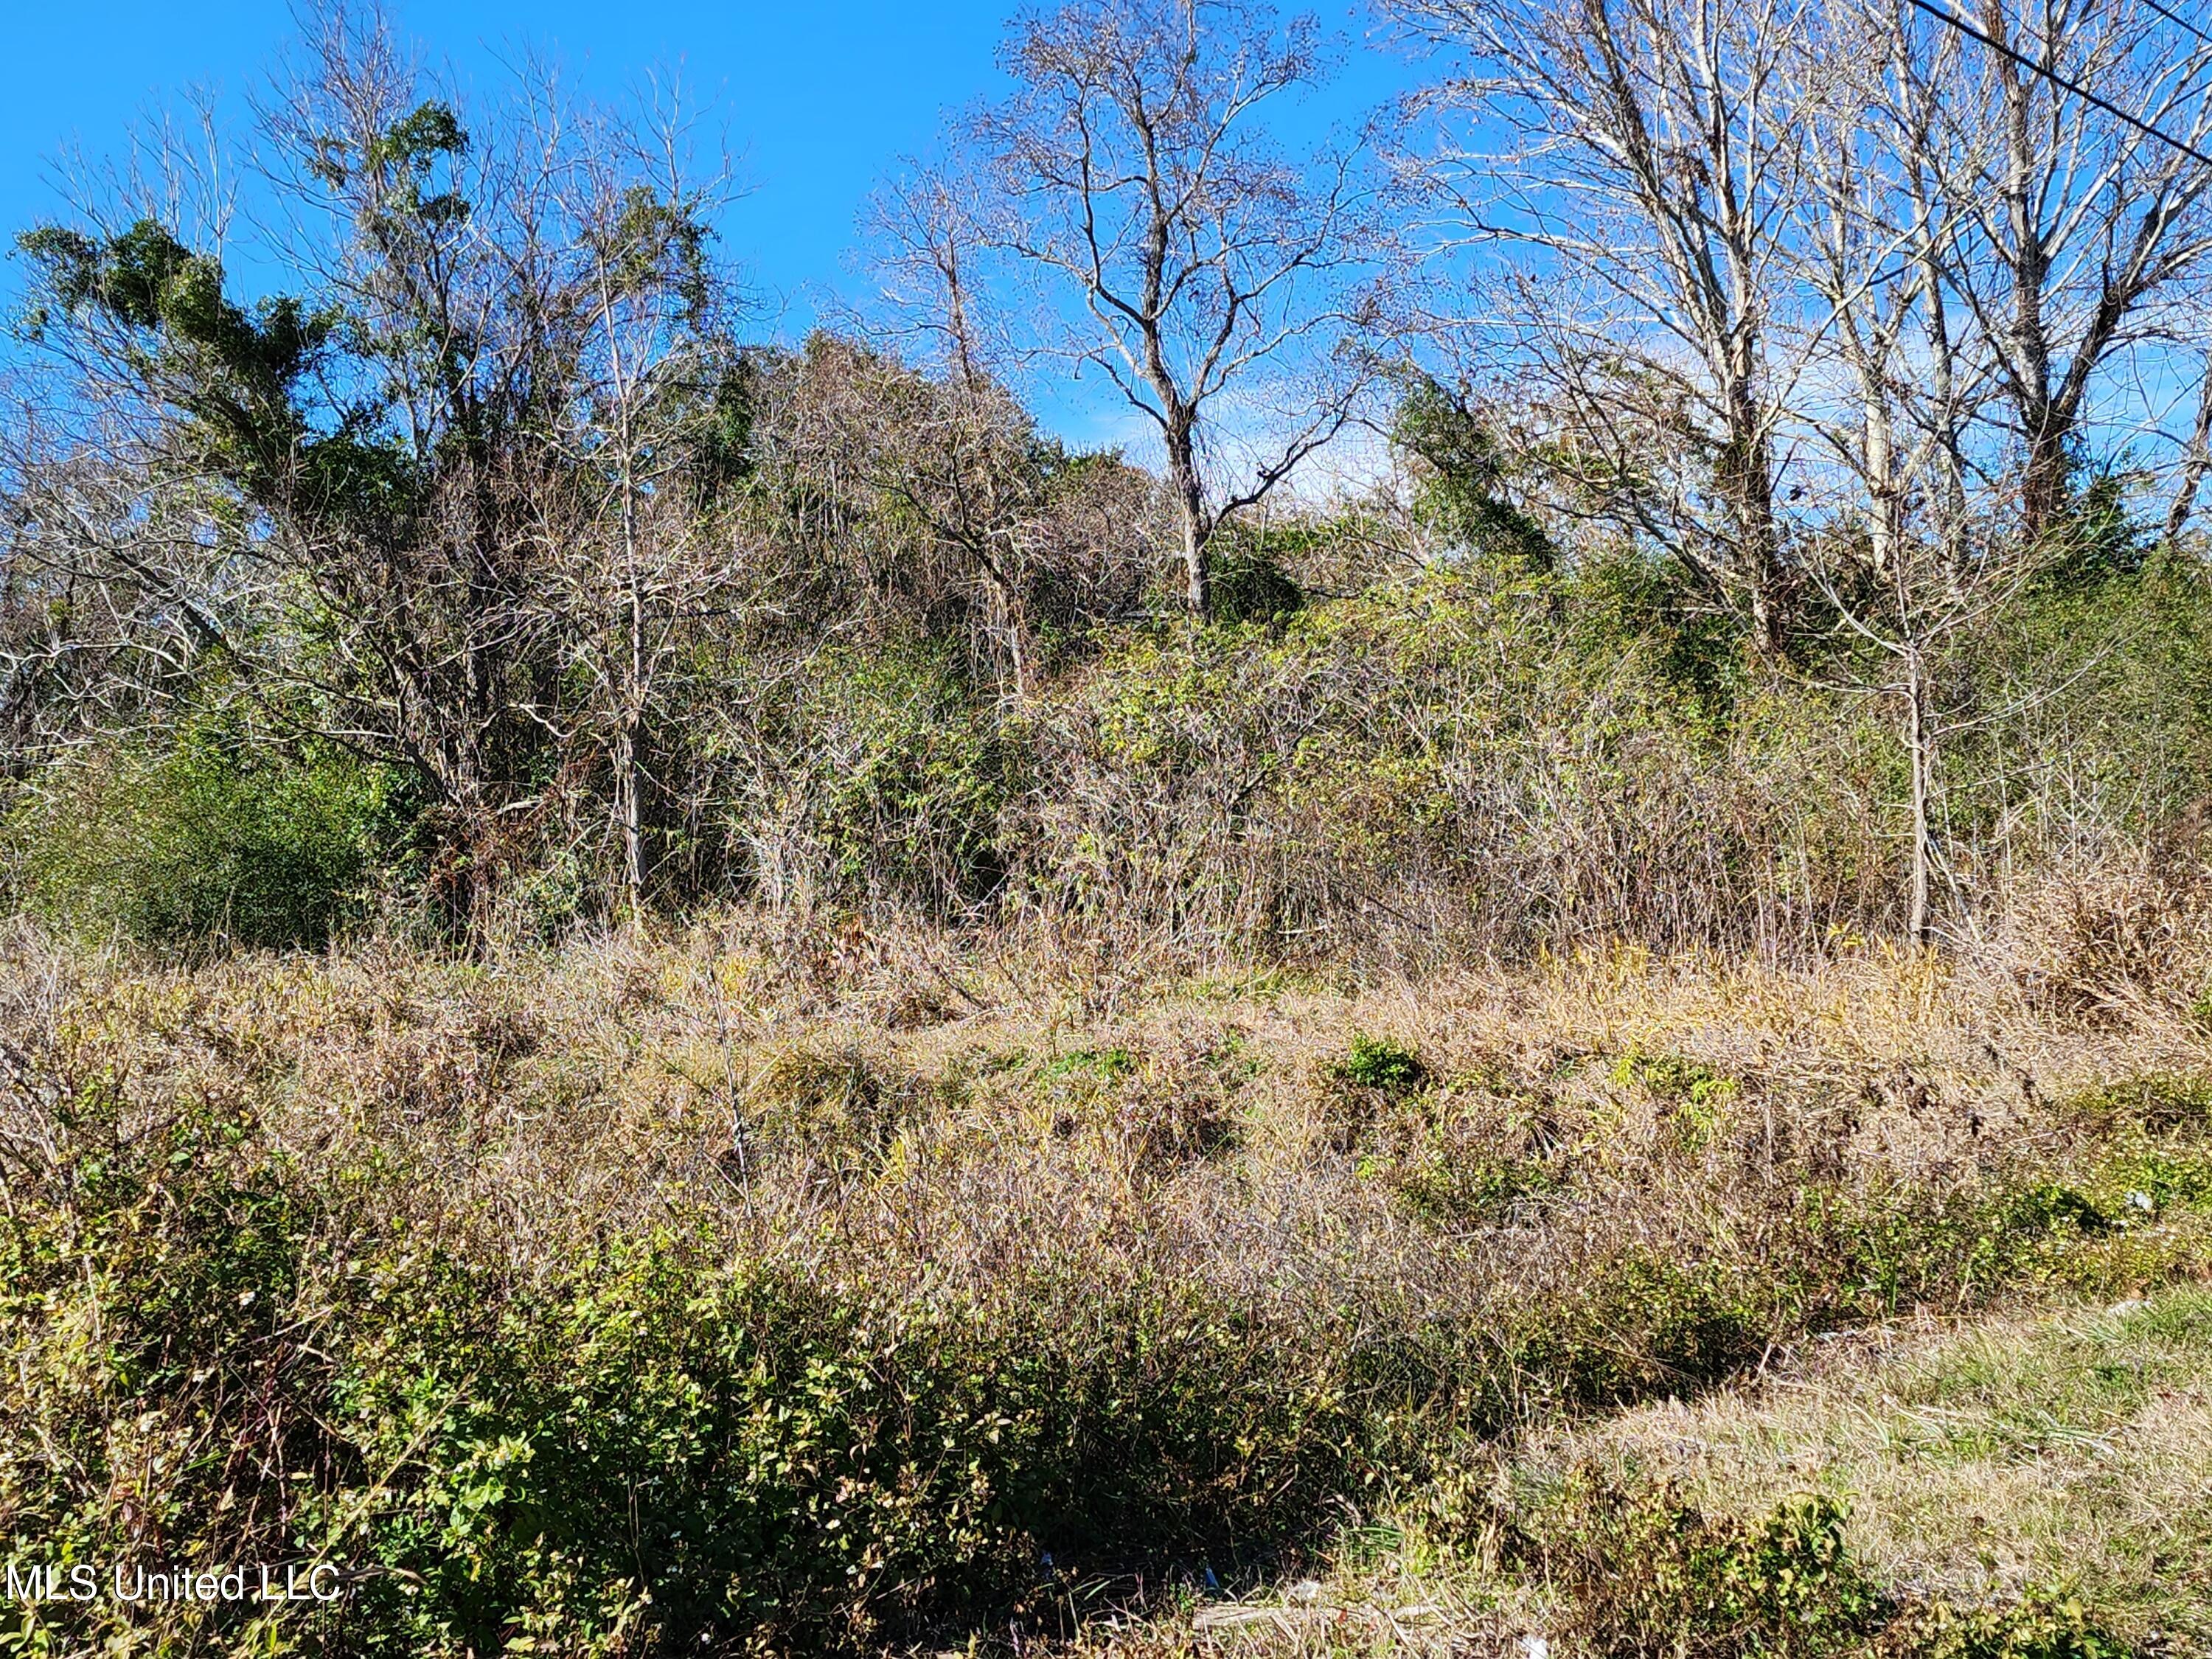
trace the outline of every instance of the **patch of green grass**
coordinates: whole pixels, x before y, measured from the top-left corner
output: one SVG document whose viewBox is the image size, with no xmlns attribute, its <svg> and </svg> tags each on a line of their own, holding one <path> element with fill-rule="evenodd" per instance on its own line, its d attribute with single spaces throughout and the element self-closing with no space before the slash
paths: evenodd
<svg viewBox="0 0 2212 1659">
<path fill-rule="evenodd" d="M 1719 1395 L 1695 1407 L 1640 1409 L 1590 1438 L 1621 1455 L 1674 1468 L 1695 1501 L 1741 1514 L 1805 1484 L 1851 1498 L 1850 1547 L 1879 1579 L 1924 1585 L 1960 1609 L 2030 1600 L 2023 1620 L 2050 1624 L 2044 1649 L 2008 1648 L 1964 1612 L 1948 1623 L 1929 1613 L 1929 1651 L 1966 1653 L 2097 1651 L 2062 1631 L 2069 1603 L 2113 1646 L 2212 1653 L 2212 1288 L 2185 1285 L 2136 1302 L 1997 1321 L 1905 1346 L 1871 1365 L 1837 1361 L 1756 1393 Z"/>
<path fill-rule="evenodd" d="M 1334 1065 L 1334 1075 L 1344 1083 L 1390 1095 L 1406 1094 L 1423 1085 L 1429 1079 L 1429 1071 L 1415 1051 L 1390 1037 L 1356 1032 L 1344 1057 Z"/>
<path fill-rule="evenodd" d="M 1677 1139 L 1686 1149 L 1694 1151 L 1710 1144 L 1719 1134 L 1726 1115 L 1741 1096 L 1741 1083 L 1699 1062 L 1668 1054 L 1648 1054 L 1632 1048 L 1617 1060 L 1612 1075 L 1616 1085 L 1639 1085 L 1670 1111 Z"/>
<path fill-rule="evenodd" d="M 1037 1073 L 1041 1080 L 1054 1081 L 1073 1078 L 1091 1078 L 1102 1083 L 1111 1083 L 1134 1073 L 1138 1064 L 1136 1057 L 1126 1048 L 1117 1046 L 1101 1048 L 1084 1048 L 1069 1052 L 1045 1064 Z"/>
<path fill-rule="evenodd" d="M 2165 1134 L 2179 1130 L 2203 1131 L 2212 1127 L 2212 1078 L 2185 1073 L 2151 1073 L 2117 1081 L 2071 1097 L 2065 1103 L 2066 1109 L 2095 1124 L 2132 1121 L 2150 1134 Z"/>
</svg>

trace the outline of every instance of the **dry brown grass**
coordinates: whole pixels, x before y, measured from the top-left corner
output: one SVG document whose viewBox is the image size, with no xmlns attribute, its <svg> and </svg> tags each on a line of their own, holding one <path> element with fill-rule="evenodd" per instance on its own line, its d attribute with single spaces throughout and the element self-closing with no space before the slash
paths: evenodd
<svg viewBox="0 0 2212 1659">
<path fill-rule="evenodd" d="M 1066 957 L 857 924 L 795 933 L 788 924 L 737 916 L 671 934 L 602 939 L 480 963 L 435 959 L 385 945 L 327 957 L 247 957 L 196 969 L 71 956 L 19 932 L 0 974 L 18 1042 L 65 1050 L 70 1068 L 126 1073 L 140 1111 L 191 1098 L 251 1098 L 293 1156 L 325 1166 L 374 1148 L 404 1176 L 387 1200 L 522 1263 L 556 1256 L 574 1240 L 706 1203 L 772 1253 L 898 1273 L 988 1279 L 1031 1252 L 1161 1255 L 1261 1299 L 1340 1298 L 1354 1291 L 1460 1312 L 1503 1277 L 1561 1284 L 1627 1242 L 1661 1249 L 1747 1215 L 1808 1175 L 1960 1191 L 2021 1158 L 2057 1158 L 2093 1128 L 2057 1104 L 2112 1079 L 2204 1071 L 2208 1037 L 2189 1006 L 2206 978 L 2201 933 L 2172 928 L 2154 975 L 2125 969 L 2085 1005 L 2048 994 L 2051 975 L 1994 950 L 1964 961 L 1857 946 L 1813 968 L 1587 952 L 1524 969 L 1337 981 L 1254 968 L 1200 978 L 1072 972 Z M 1411 1212 L 1398 1179 L 1413 1140 L 1445 1162 L 1550 1147 L 1577 1170 L 1572 1196 L 1528 1195 L 1457 1220 Z M 1347 1140 L 1346 1091 L 1332 1074 L 1355 1033 L 1379 1034 L 1415 1050 L 1440 1085 L 1422 1103 L 1354 1102 L 1371 1121 Z M 1640 1056 L 1726 1079 L 1705 1146 L 1683 1146 L 1680 1103 L 1638 1073 Z"/>
<path fill-rule="evenodd" d="M 1586 952 L 1516 970 L 1340 979 L 1254 967 L 1196 978 L 1126 963 L 1087 973 L 1018 943 L 750 917 L 467 963 L 380 944 L 322 957 L 246 957 L 192 969 L 69 953 L 19 931 L 0 964 L 10 1066 L 5 1133 L 25 1149 L 55 1121 L 50 1079 L 111 1079 L 138 1125 L 213 1103 L 250 1117 L 281 1162 L 332 1195 L 522 1279 L 556 1272 L 597 1240 L 712 1220 L 718 1247 L 829 1285 L 978 1298 L 1048 1275 L 1109 1287 L 1159 1275 L 1205 1285 L 1275 1338 L 1355 1353 L 1376 1435 L 1476 1436 L 1478 1478 L 1599 1449 L 1579 1425 L 1611 1401 L 1681 1398 L 1747 1370 L 1769 1377 L 1769 1392 L 1693 1409 L 1653 1407 L 1616 1426 L 1606 1455 L 1650 1462 L 1672 1437 L 1706 1446 L 1687 1475 L 1755 1504 L 1807 1472 L 1800 1442 L 1868 1498 L 1855 1536 L 1892 1581 L 1981 1594 L 2020 1578 L 1973 1569 L 1968 1533 L 1938 1534 L 1965 1482 L 2017 1519 L 2023 1563 L 2072 1550 L 2076 1474 L 2014 1462 L 1928 1479 L 1895 1462 L 1897 1407 L 1855 1388 L 1814 1334 L 1888 1316 L 1926 1322 L 2087 1285 L 2107 1300 L 2212 1267 L 2212 1225 L 2182 1205 L 2124 1228 L 2033 1237 L 1996 1276 L 1975 1276 L 1942 1218 L 2041 1182 L 2075 1179 L 2141 1127 L 2107 1085 L 2212 1074 L 2197 1000 L 2212 956 L 2195 913 L 2169 903 L 2148 948 L 2109 943 L 2111 908 L 2051 914 L 1969 956 L 1934 957 L 1854 945 L 1810 967 Z M 1470 1571 L 1482 1547 L 1423 1531 L 1427 1492 L 1384 1485 L 1348 1496 L 1334 1549 L 1231 1607 L 1154 1582 L 1137 1618 L 1098 1616 L 1135 1589 L 1110 1563 L 1067 1592 L 1089 1619 L 1074 1640 L 1125 1651 L 1498 1651 L 1541 1617 L 1540 1600 Z M 2091 1472 L 2118 1536 L 2159 1504 L 2192 1503 L 2203 1401 L 2187 1391 L 2127 1426 L 2127 1458 Z M 1917 1217 L 1936 1264 L 1882 1291 L 1831 1250 Z M 1425 1083 L 1401 1089 L 1347 1081 L 1347 1057 L 1362 1035 L 1417 1054 Z M 1808 1222 L 1802 1195 L 1826 1192 L 1844 1219 Z M 1801 1421 L 1780 1379 L 1814 1379 Z"/>
</svg>

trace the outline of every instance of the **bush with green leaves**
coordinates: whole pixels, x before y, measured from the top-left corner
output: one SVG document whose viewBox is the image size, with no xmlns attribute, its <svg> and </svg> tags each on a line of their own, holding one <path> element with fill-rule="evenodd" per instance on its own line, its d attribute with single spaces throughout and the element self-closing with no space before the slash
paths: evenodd
<svg viewBox="0 0 2212 1659">
<path fill-rule="evenodd" d="M 1578 1467 L 1569 1471 L 1556 1490 L 1504 1522 L 1505 1561 L 1546 1587 L 1555 1630 L 1577 1652 L 1608 1656 L 1672 1655 L 1673 1659 L 1732 1659 L 1765 1654 L 1784 1659 L 2126 1659 L 2127 1650 L 2099 1629 L 2078 1602 L 2041 1585 L 2009 1602 L 1968 1607 L 1878 1584 L 1853 1558 L 1845 1540 L 1846 1505 L 1823 1492 L 1794 1493 L 1754 1520 L 1703 1512 L 1666 1480 Z"/>
<path fill-rule="evenodd" d="M 1356 1032 L 1344 1057 L 1334 1064 L 1334 1075 L 1345 1084 L 1396 1095 L 1416 1088 L 1427 1079 L 1428 1071 L 1414 1051 L 1390 1036 Z"/>
<path fill-rule="evenodd" d="M 926 653 L 889 648 L 877 653 L 828 651 L 766 697 L 742 725 L 732 725 L 719 747 L 750 781 L 731 806 L 733 836 L 750 846 L 751 881 L 763 896 L 777 902 L 890 902 L 938 915 L 964 912 L 994 890 L 1000 877 L 999 821 L 1020 759 L 1018 739 L 963 681 L 950 659 Z"/>
<path fill-rule="evenodd" d="M 1306 599 L 1297 582 L 1267 550 L 1263 538 L 1232 534 L 1218 535 L 1206 556 L 1210 572 L 1212 614 L 1217 621 L 1231 623 L 1270 623 L 1278 622 L 1304 608 Z"/>
<path fill-rule="evenodd" d="M 63 764 L 27 794 L 8 819 L 7 842 L 23 901 L 51 922 L 76 932 L 159 945 L 190 945 L 217 941 L 252 947 L 319 945 L 358 908 L 392 837 L 397 796 L 390 773 L 321 744 L 282 749 L 252 742 L 229 720 L 204 716 L 170 733 L 117 744 Z"/>
<path fill-rule="evenodd" d="M 180 1650 L 216 1638 L 361 1655 L 846 1650 L 1021 1603 L 1065 1567 L 1272 1548 L 1298 1536 L 1354 1467 L 1363 1429 L 1333 1358 L 1194 1282 L 1139 1272 L 1103 1279 L 1073 1261 L 981 1294 L 815 1276 L 746 1255 L 708 1226 L 640 1232 L 532 1273 L 465 1252 L 362 1206 L 397 1171 L 367 1168 L 313 1183 L 239 1121 L 200 1112 L 130 1135 L 112 1091 L 78 1102 L 70 1150 L 0 1224 L 0 1411 L 21 1431 L 0 1448 L 0 1540 L 16 1559 L 70 1563 L 131 1557 L 150 1534 L 165 1562 L 331 1561 L 347 1592 L 333 1605 L 0 1607 L 0 1646 L 61 1652 L 134 1620 Z"/>
<path fill-rule="evenodd" d="M 1482 1423 L 1465 1390 L 1490 1373 L 1573 1359 L 1471 1331 L 1423 1353 L 1421 1334 L 1288 1325 L 1182 1277 L 1099 1274 L 1074 1261 L 974 1291 L 917 1291 L 748 1257 L 706 1228 L 640 1233 L 532 1271 L 467 1253 L 374 1209 L 385 1169 L 310 1182 L 244 1120 L 201 1112 L 124 1136 L 114 1092 L 94 1085 L 72 1103 L 71 1147 L 0 1224 L 0 1412 L 18 1429 L 0 1445 L 0 1542 L 15 1557 L 70 1565 L 133 1556 L 152 1537 L 167 1563 L 331 1562 L 346 1589 L 331 1605 L 52 1603 L 0 1607 L 0 1644 L 55 1654 L 123 1639 L 152 1650 L 299 1650 L 368 1656 L 865 1651 L 1004 1617 L 1077 1572 L 1143 1562 L 1265 1560 L 1311 1541 L 1333 1496 L 1418 1470 L 1422 1398 L 1435 1436 Z M 1590 1652 L 1864 1652 L 1910 1629 L 1933 1644 L 1894 1651 L 2089 1659 L 2117 1651 L 2059 1602 L 1988 1613 L 1881 1599 L 1840 1547 L 1840 1510 L 1808 1499 L 1748 1524 L 1698 1516 L 1663 1488 L 1582 1486 L 1507 1522 L 1511 1560 L 1541 1575 Z M 1542 1317 L 1596 1347 L 1650 1340 L 1626 1290 L 1597 1305 L 1552 1305 Z M 1645 1390 L 1755 1349 L 1748 1325 L 1717 1354 L 1684 1346 Z"/>
<path fill-rule="evenodd" d="M 1640 567 L 1550 574 L 1509 563 L 1454 566 L 1291 614 L 1270 629 L 1159 629 L 1114 641 L 1078 684 L 1029 712 L 1033 787 L 1014 798 L 1000 837 L 1014 903 L 1133 939 L 1236 939 L 1243 948 L 1414 957 L 1523 954 L 1579 940 L 1632 939 L 1658 948 L 1747 948 L 1782 933 L 1809 949 L 1889 915 L 1904 890 L 1890 803 L 1904 799 L 1879 711 L 1786 684 L 1750 681 L 1731 630 L 1679 605 L 1661 615 L 1646 601 L 1665 581 Z"/>
<path fill-rule="evenodd" d="M 614 1636 L 623 1619 L 647 1625 L 667 1650 L 723 1651 L 767 1637 L 809 1647 L 838 1646 L 1015 1602 L 1062 1565 L 1283 1541 L 1340 1480 L 1358 1428 L 1321 1366 L 1289 1363 L 1249 1319 L 1192 1287 L 1137 1281 L 1108 1292 L 1053 1282 L 1009 1287 L 988 1307 L 962 1297 L 901 1300 L 744 1263 L 702 1261 L 696 1240 L 631 1243 L 489 1312 L 464 1281 L 418 1279 L 337 1383 L 339 1414 L 368 1462 L 410 1471 L 363 1516 L 358 1536 L 378 1566 L 354 1613 L 403 1653 L 486 1651 L 560 1609 L 564 1652 Z"/>
</svg>

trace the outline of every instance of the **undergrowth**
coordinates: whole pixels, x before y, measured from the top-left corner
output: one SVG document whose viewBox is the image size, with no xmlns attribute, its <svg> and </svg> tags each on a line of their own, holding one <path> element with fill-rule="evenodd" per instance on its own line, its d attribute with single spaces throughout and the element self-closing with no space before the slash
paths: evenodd
<svg viewBox="0 0 2212 1659">
<path fill-rule="evenodd" d="M 10 1606 L 0 1628 L 20 1651 L 287 1650 L 386 1655 L 863 1650 L 1043 1621 L 1075 1584 L 1278 1572 L 1328 1547 L 1340 1514 L 1445 1478 L 1472 1444 L 1507 1443 L 1534 1425 L 1702 1389 L 1817 1333 L 2027 1296 L 2127 1296 L 2212 1261 L 2212 1157 L 2197 1072 L 2172 1068 L 2023 1107 L 1924 1060 L 1838 1098 L 1826 1060 L 1800 1075 L 1647 1037 L 1579 1045 L 1540 1024 L 1459 1036 L 1431 1023 L 1387 1039 L 1341 1002 L 1199 1004 L 1038 1036 L 1016 1013 L 969 1036 L 791 1019 L 744 989 L 757 959 L 672 953 L 566 969 L 273 964 L 76 981 L 52 967 L 9 981 L 26 1036 L 8 1051 L 8 1212 L 0 1225 L 1 1530 L 15 1560 L 328 1563 L 346 1587 L 331 1605 Z M 1852 1577 L 1818 1507 L 1741 1526 L 1652 1490 L 1589 1491 L 1515 1519 L 1528 1570 L 1572 1590 L 1587 1651 L 1822 1651 L 1829 1626 L 1901 1652 L 2095 1654 L 2061 1619 L 2051 1645 Z M 1708 1647 L 1668 1648 L 1656 1632 L 1695 1626 Z"/>
</svg>

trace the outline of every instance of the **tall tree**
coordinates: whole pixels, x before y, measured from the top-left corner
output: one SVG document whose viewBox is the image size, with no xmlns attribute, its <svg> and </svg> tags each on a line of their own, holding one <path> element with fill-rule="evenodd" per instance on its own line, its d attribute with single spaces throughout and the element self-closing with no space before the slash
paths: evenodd
<svg viewBox="0 0 2212 1659">
<path fill-rule="evenodd" d="M 643 130 L 597 113 L 570 112 L 566 161 L 547 191 L 573 235 L 573 301 L 583 319 L 567 419 L 555 426 L 548 471 L 573 483 L 570 490 L 543 492 L 544 538 L 556 556 L 549 597 L 562 616 L 565 657 L 586 687 L 571 708 L 533 710 L 571 739 L 582 733 L 606 756 L 623 894 L 633 922 L 642 917 L 648 873 L 647 830 L 665 679 L 691 623 L 739 602 L 732 565 L 715 546 L 695 464 L 701 431 L 726 416 L 722 397 L 741 362 L 728 331 L 729 289 L 711 256 L 709 223 L 726 173 L 699 177 L 687 164 L 681 103 L 674 100 Z"/>
<path fill-rule="evenodd" d="M 559 605 L 562 550 L 546 532 L 550 507 L 613 467 L 607 500 L 619 518 L 640 499 L 635 422 L 672 362 L 698 358 L 712 315 L 696 192 L 668 184 L 648 145 L 612 142 L 543 74 L 524 70 L 511 103 L 475 115 L 416 70 L 382 14 L 334 6 L 307 16 L 304 56 L 259 110 L 276 261 L 289 271 L 296 293 L 252 305 L 234 297 L 216 252 L 187 246 L 152 198 L 25 235 L 38 282 L 45 338 L 66 371 L 57 408 L 96 407 L 106 425 L 83 441 L 122 465 L 112 477 L 196 526 L 191 533 L 124 546 L 108 535 L 40 542 L 88 580 L 165 592 L 252 696 L 322 735 L 414 771 L 428 797 L 448 896 L 461 913 L 479 914 L 516 830 L 571 767 L 546 750 L 568 728 L 563 666 L 582 617 Z"/>
<path fill-rule="evenodd" d="M 1656 535 L 1684 562 L 1747 605 L 1760 645 L 1778 650 L 1786 634 L 1789 579 L 1778 500 L 1777 440 L 1798 363 L 1777 340 L 1784 254 L 1800 181 L 1802 140 L 1786 76 L 1810 0 L 1393 0 L 1395 14 L 1419 36 L 1455 56 L 1456 67 L 1420 100 L 1445 129 L 1429 179 L 1460 216 L 1458 239 L 1504 248 L 1515 264 L 1497 291 L 1510 302 L 1501 341 L 1516 366 L 1584 428 L 1583 483 L 1635 530 Z"/>
<path fill-rule="evenodd" d="M 1158 433 L 1179 528 L 1186 604 L 1194 616 L 1211 611 L 1206 545 L 1223 520 L 1260 501 L 1346 423 L 1358 383 L 1334 350 L 1361 318 L 1358 283 L 1371 252 L 1373 196 L 1360 175 L 1354 146 L 1296 159 L 1271 141 L 1261 124 L 1269 104 L 1320 83 L 1326 68 L 1316 24 L 1306 16 L 1279 26 L 1270 12 L 1232 0 L 1080 0 L 1057 11 L 1024 15 L 1002 55 L 1017 93 L 976 117 L 974 134 L 993 172 L 1000 211 L 983 226 L 986 240 L 1049 279 L 1054 299 L 1080 306 L 1080 317 L 1065 316 L 1070 355 L 1103 372 Z M 1235 398 L 1240 430 L 1225 432 L 1221 412 Z M 1229 453 L 1231 438 L 1246 453 L 1240 465 Z"/>
<path fill-rule="evenodd" d="M 2212 41 L 2175 27 L 2166 11 L 2131 0 L 1985 0 L 1959 20 L 1981 36 L 1956 58 L 1940 24 L 1900 17 L 1897 26 L 1901 78 L 1934 73 L 1925 64 L 1960 62 L 1936 102 L 1929 148 L 1929 167 L 1966 229 L 1944 275 L 1989 345 L 2020 444 L 2020 533 L 2034 540 L 2057 527 L 2096 383 L 2136 345 L 2190 328 L 2175 307 L 2205 271 L 2212 233 Z"/>
</svg>

